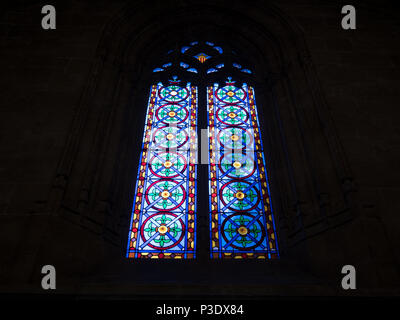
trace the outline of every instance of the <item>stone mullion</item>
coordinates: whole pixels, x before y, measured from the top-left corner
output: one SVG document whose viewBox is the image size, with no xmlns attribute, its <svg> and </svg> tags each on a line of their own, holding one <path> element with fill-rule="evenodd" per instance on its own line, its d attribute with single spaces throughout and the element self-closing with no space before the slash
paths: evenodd
<svg viewBox="0 0 400 320">
<path fill-rule="evenodd" d="M 314 110 L 322 124 L 322 130 L 326 140 L 328 148 L 329 148 L 332 165 L 334 166 L 340 181 L 343 197 L 345 205 L 342 209 L 346 209 L 350 204 L 348 197 L 350 193 L 355 191 L 353 183 L 353 176 L 337 134 L 331 117 L 328 110 L 326 110 L 326 101 L 321 90 L 320 84 L 316 81 L 316 77 L 311 75 L 315 75 L 315 70 L 309 54 L 304 54 L 301 58 L 301 66 L 308 85 L 309 93 L 317 105 L 314 105 Z"/>
<path fill-rule="evenodd" d="M 326 222 L 325 217 L 319 205 L 319 197 L 321 193 L 321 188 L 316 164 L 317 160 L 317 156 L 312 151 L 313 138 L 305 119 L 305 113 L 304 106 L 297 98 L 292 85 L 291 76 L 285 72 L 285 86 L 292 108 L 292 112 L 297 135 L 302 155 L 301 160 L 302 175 L 304 175 L 303 181 L 306 181 L 307 188 L 307 192 L 301 200 L 302 206 L 303 206 L 302 213 L 304 218 L 303 220 L 305 225 L 312 224 L 317 220 L 323 219 L 321 221 Z M 301 88 L 296 87 L 297 91 Z"/>
<path fill-rule="evenodd" d="M 78 155 L 80 143 L 82 139 L 82 135 L 84 131 L 86 121 L 89 116 L 91 108 L 90 105 L 90 97 L 93 96 L 97 86 L 99 76 L 98 75 L 98 70 L 102 68 L 103 63 L 99 57 L 93 67 L 88 83 L 81 96 L 80 102 L 72 122 L 72 124 L 63 153 L 61 157 L 53 183 L 52 189 L 49 196 L 49 203 L 48 205 L 49 211 L 57 212 L 62 205 L 62 201 L 66 194 L 71 181 L 73 169 Z"/>
<path fill-rule="evenodd" d="M 310 186 L 310 182 L 305 171 L 306 163 L 302 146 L 300 134 L 292 108 L 289 107 L 292 103 L 289 98 L 288 88 L 285 79 L 281 79 L 272 92 L 275 97 L 274 102 L 275 113 L 277 111 L 277 118 L 279 122 L 279 128 L 283 145 L 292 192 L 292 197 L 290 200 L 290 206 L 292 221 L 292 225 L 295 229 L 290 232 L 293 234 L 302 233 L 304 228 L 304 218 L 307 214 L 307 201 L 309 194 Z M 279 95 L 284 96 L 287 100 L 284 107 L 278 99 Z M 305 184 L 299 185 L 300 180 Z"/>
</svg>

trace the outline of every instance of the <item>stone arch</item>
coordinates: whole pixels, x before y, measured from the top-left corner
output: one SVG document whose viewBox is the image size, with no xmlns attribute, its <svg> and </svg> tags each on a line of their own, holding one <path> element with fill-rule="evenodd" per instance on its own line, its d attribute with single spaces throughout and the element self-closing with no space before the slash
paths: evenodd
<svg viewBox="0 0 400 320">
<path fill-rule="evenodd" d="M 353 214 L 350 195 L 353 190 L 352 176 L 336 134 L 300 28 L 273 5 L 253 5 L 251 19 L 243 8 L 249 4 L 235 0 L 228 10 L 221 4 L 204 1 L 197 6 L 176 2 L 176 8 L 170 9 L 171 4 L 160 1 L 152 8 L 143 1 L 127 5 L 114 16 L 104 29 L 57 173 L 52 194 L 52 210 L 65 219 L 84 227 L 97 237 L 114 247 L 123 259 L 129 222 L 142 130 L 149 86 L 152 81 L 150 72 L 160 59 L 160 54 L 173 45 L 200 39 L 235 47 L 239 54 L 252 62 L 256 71 L 255 90 L 270 177 L 273 204 L 275 208 L 282 259 L 279 263 L 294 262 L 302 268 L 311 269 L 321 274 L 328 274 L 332 271 L 314 254 L 324 248 L 324 244 L 315 245 L 316 236 L 351 219 Z M 93 265 L 105 257 L 100 255 L 90 260 Z M 325 246 L 341 246 L 339 238 L 336 244 L 330 243 Z"/>
</svg>

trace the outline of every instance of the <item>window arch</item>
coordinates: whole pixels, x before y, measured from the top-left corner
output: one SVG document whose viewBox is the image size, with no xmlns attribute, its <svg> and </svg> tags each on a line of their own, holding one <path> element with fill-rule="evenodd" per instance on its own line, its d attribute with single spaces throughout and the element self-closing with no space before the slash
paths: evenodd
<svg viewBox="0 0 400 320">
<path fill-rule="evenodd" d="M 153 84 L 150 91 L 142 149 L 130 226 L 127 256 L 133 258 L 194 258 L 196 254 L 196 224 L 197 142 L 198 90 L 207 97 L 206 104 L 199 106 L 199 110 L 207 114 L 208 133 L 209 175 L 208 180 L 209 188 L 210 258 L 247 258 L 270 259 L 279 256 L 267 174 L 259 126 L 254 90 L 251 85 L 253 73 L 251 66 L 239 60 L 235 51 L 209 42 L 194 41 L 167 52 L 163 63 L 153 68 Z"/>
<path fill-rule="evenodd" d="M 236 80 L 238 85 L 245 83 L 252 83 L 255 79 L 254 69 L 248 61 L 244 61 L 243 57 L 239 56 L 236 51 L 228 47 L 221 46 L 208 41 L 194 41 L 189 43 L 178 45 L 173 49 L 166 52 L 163 58 L 164 60 L 158 65 L 153 66 L 153 74 L 151 78 L 155 84 L 160 80 L 166 86 L 169 80 L 174 76 L 182 80 L 182 84 L 189 82 L 198 86 L 204 86 L 208 84 L 218 82 L 222 85 L 228 76 Z"/>
</svg>

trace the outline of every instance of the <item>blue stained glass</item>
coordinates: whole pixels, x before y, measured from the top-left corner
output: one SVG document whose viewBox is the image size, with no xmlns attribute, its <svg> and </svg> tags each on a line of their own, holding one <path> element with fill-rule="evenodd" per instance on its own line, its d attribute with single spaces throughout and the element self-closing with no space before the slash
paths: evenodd
<svg viewBox="0 0 400 320">
<path fill-rule="evenodd" d="M 202 63 L 203 63 L 210 58 L 212 57 L 204 53 L 200 53 L 195 56 L 194 57 Z"/>
<path fill-rule="evenodd" d="M 206 44 L 210 46 L 214 46 L 214 43 L 210 42 L 206 42 Z"/>
<path fill-rule="evenodd" d="M 181 48 L 181 53 L 183 53 L 187 51 L 190 47 L 189 46 L 185 46 Z"/>
<path fill-rule="evenodd" d="M 196 40 L 195 42 L 191 42 L 190 45 L 193 46 L 198 44 L 198 43 Z"/>
<path fill-rule="evenodd" d="M 234 259 L 243 258 L 270 259 L 279 257 L 274 218 L 270 198 L 269 187 L 253 89 L 245 84 L 241 87 L 236 87 L 234 82 L 229 78 L 224 87 L 220 87 L 216 84 L 208 89 L 208 119 L 209 141 L 209 177 L 210 221 L 210 253 L 212 258 L 226 258 Z"/>
<path fill-rule="evenodd" d="M 127 257 L 132 258 L 171 259 L 195 258 L 196 238 L 196 221 L 195 214 L 196 210 L 197 140 L 196 136 L 197 128 L 197 88 L 189 84 L 185 87 L 180 86 L 176 76 L 166 88 L 160 83 L 151 87 L 146 118 L 145 129 L 140 159 L 128 240 Z"/>
<path fill-rule="evenodd" d="M 166 88 L 160 83 L 151 88 L 140 160 L 129 234 L 127 258 L 145 258 L 172 259 L 195 258 L 196 238 L 196 208 L 197 142 L 196 138 L 197 124 L 197 88 L 189 84 L 182 86 L 175 75 Z M 241 87 L 236 87 L 233 80 L 229 77 L 227 83 L 221 87 L 217 84 L 207 89 L 209 136 L 209 165 L 210 245 L 210 254 L 212 258 L 246 258 L 269 259 L 278 258 L 279 254 L 265 162 L 253 89 L 245 84 Z M 212 57 L 202 52 L 194 56 L 200 63 L 204 63 Z M 180 62 L 179 66 L 190 72 L 198 73 L 197 69 L 184 62 Z M 220 63 L 207 70 L 207 74 L 217 72 L 224 67 L 224 63 Z M 239 63 L 232 63 L 234 67 L 245 73 L 252 74 L 251 69 L 243 69 Z M 155 68 L 152 72 L 160 72 L 173 65 L 169 61 L 160 68 Z M 188 46 L 182 47 L 180 52 L 184 53 L 199 42 L 193 42 Z M 205 42 L 222 54 L 223 49 L 210 42 Z"/>
<path fill-rule="evenodd" d="M 221 47 L 215 46 L 214 49 L 217 50 L 221 55 L 223 53 L 223 49 Z"/>
</svg>

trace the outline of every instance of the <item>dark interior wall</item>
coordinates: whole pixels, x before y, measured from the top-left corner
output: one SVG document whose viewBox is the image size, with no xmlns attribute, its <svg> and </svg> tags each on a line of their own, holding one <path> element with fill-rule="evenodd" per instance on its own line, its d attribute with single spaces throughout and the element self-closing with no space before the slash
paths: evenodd
<svg viewBox="0 0 400 320">
<path fill-rule="evenodd" d="M 82 189 L 84 177 L 89 169 L 84 165 L 100 155 L 93 152 L 97 140 L 87 134 L 74 145 L 81 132 L 96 132 L 96 107 L 108 104 L 102 97 L 88 103 L 84 98 L 115 84 L 121 75 L 124 90 L 149 91 L 128 78 L 130 69 L 116 72 L 121 64 L 116 55 L 99 52 L 106 28 L 126 5 L 124 1 L 105 1 L 94 4 L 83 1 L 72 1 L 67 4 L 54 4 L 57 10 L 57 31 L 43 31 L 40 26 L 40 3 L 15 3 L 6 7 L 1 16 L 0 63 L 2 67 L 1 84 L 0 151 L 0 245 L 2 249 L 0 283 L 2 291 L 39 291 L 41 265 L 47 263 L 56 265 L 66 292 L 76 292 L 87 279 L 93 278 L 90 286 L 95 292 L 107 276 L 121 282 L 115 270 L 124 275 L 132 272 L 131 266 L 121 260 L 121 248 L 103 240 L 103 225 L 90 224 L 90 209 L 61 220 L 59 207 L 87 207 L 85 200 L 92 189 Z M 350 177 L 356 191 L 352 193 L 352 209 L 355 219 L 315 236 L 291 249 L 310 256 L 307 261 L 315 262 L 314 267 L 307 266 L 306 270 L 321 276 L 334 273 L 338 263 L 347 263 L 346 258 L 361 266 L 366 292 L 391 293 L 398 285 L 399 256 L 397 251 L 399 222 L 396 204 L 399 181 L 397 166 L 399 155 L 399 129 L 396 120 L 398 91 L 399 45 L 393 40 L 399 33 L 399 18 L 389 5 L 357 4 L 357 30 L 345 31 L 340 28 L 341 4 L 333 1 L 322 3 L 280 1 L 271 4 L 302 32 L 317 74 L 311 81 L 318 81 L 350 169 Z M 325 286 L 320 277 L 317 285 L 301 272 L 295 277 L 289 260 L 280 265 L 271 262 L 271 269 L 261 275 L 273 282 L 274 275 L 285 279 L 287 284 L 260 290 L 258 294 L 316 294 L 336 294 L 331 285 Z M 71 145 L 81 151 L 69 170 L 74 173 L 74 180 L 57 169 L 69 167 L 65 160 L 74 150 L 65 147 Z M 162 2 L 144 4 L 147 10 L 174 10 Z M 260 20 L 263 14 L 249 6 L 245 16 Z M 143 286 L 153 278 L 145 276 L 146 265 L 135 265 L 135 272 L 143 272 Z M 295 94 L 299 97 L 320 95 L 321 92 L 305 90 Z M 104 265 L 105 259 L 119 261 L 120 269 Z M 135 123 L 136 137 L 141 137 L 141 117 Z M 103 55 L 110 59 L 96 72 L 99 59 Z M 131 292 L 122 285 L 116 285 L 115 293 Z M 256 6 L 270 10 L 270 4 L 258 1 Z M 122 110 L 111 119 L 117 123 L 124 115 Z M 304 88 L 294 79 L 302 76 L 298 74 L 291 82 L 293 87 Z M 120 104 L 133 102 L 127 97 L 115 100 Z M 107 179 L 111 179 L 116 165 L 112 162 Z M 116 129 L 109 139 L 118 139 L 121 133 Z M 135 103 L 146 102 L 146 97 L 136 97 Z M 103 150 L 100 156 L 107 158 L 111 152 Z M 234 289 L 224 288 L 221 293 L 233 293 Z M 136 169 L 133 164 L 129 174 L 134 176 Z M 114 152 L 121 152 L 120 146 L 114 145 Z M 175 7 L 186 7 L 182 3 L 174 2 Z M 251 287 L 242 285 L 241 289 L 251 291 Z M 315 128 L 315 135 L 319 137 L 320 128 Z M 216 2 L 216 7 L 223 8 L 223 3 Z M 115 40 L 121 34 L 116 28 Z M 233 10 L 240 5 L 233 2 Z M 304 283 L 303 291 L 297 288 Z M 144 22 L 135 20 L 132 24 Z"/>
<path fill-rule="evenodd" d="M 116 2 L 96 6 L 80 1 L 56 4 L 57 10 L 57 32 L 45 32 L 41 27 L 41 3 L 28 2 L 12 3 L 2 11 L 1 26 L 2 41 L 1 62 L 3 69 L 1 80 L 1 167 L 1 233 L 4 255 L 1 261 L 1 283 L 11 282 L 27 283 L 32 274 L 35 257 L 42 241 L 51 214 L 48 210 L 50 189 L 54 181 L 56 169 L 64 148 L 94 55 L 102 27 L 120 4 Z M 72 248 L 54 249 L 69 252 Z"/>
<path fill-rule="evenodd" d="M 326 5 L 284 4 L 280 6 L 285 13 L 295 18 L 303 29 L 312 58 L 339 136 L 352 170 L 357 190 L 357 205 L 360 211 L 360 222 L 357 232 L 361 230 L 369 237 L 367 252 L 357 253 L 364 256 L 371 255 L 372 261 L 381 264 L 376 276 L 384 283 L 392 283 L 394 270 L 391 266 L 399 263 L 399 209 L 396 200 L 400 178 L 400 172 L 397 168 L 399 161 L 399 125 L 396 120 L 398 113 L 399 59 L 398 61 L 399 47 L 397 41 L 391 41 L 399 35 L 399 16 L 392 3 L 361 3 L 353 2 L 357 10 L 357 30 L 349 32 L 339 29 L 339 14 L 342 2 L 332 2 Z M 348 246 L 360 247 L 356 236 L 347 240 Z"/>
</svg>

